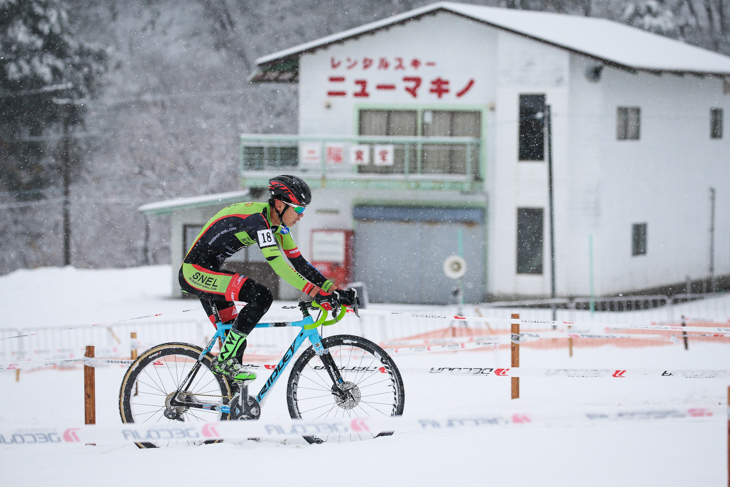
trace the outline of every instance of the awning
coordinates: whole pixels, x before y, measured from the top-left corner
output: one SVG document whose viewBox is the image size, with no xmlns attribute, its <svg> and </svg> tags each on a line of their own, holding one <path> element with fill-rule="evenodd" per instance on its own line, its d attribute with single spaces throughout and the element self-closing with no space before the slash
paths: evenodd
<svg viewBox="0 0 730 487">
<path fill-rule="evenodd" d="M 217 206 L 221 207 L 239 202 L 246 201 L 250 194 L 248 189 L 239 191 L 207 195 L 203 195 L 185 198 L 181 198 L 149 203 L 142 205 L 137 209 L 142 213 L 148 215 L 163 215 L 189 209 Z"/>
</svg>

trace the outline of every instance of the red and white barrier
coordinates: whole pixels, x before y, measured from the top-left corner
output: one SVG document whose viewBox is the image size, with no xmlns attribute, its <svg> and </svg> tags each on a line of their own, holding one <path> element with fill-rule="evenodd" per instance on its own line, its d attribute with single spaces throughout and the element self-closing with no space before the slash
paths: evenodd
<svg viewBox="0 0 730 487">
<path fill-rule="evenodd" d="M 462 415 L 409 417 L 355 418 L 336 420 L 290 420 L 229 421 L 210 423 L 191 423 L 94 425 L 20 426 L 6 425 L 0 426 L 0 445 L 12 445 L 22 447 L 45 444 L 81 445 L 86 444 L 121 444 L 133 442 L 179 443 L 200 442 L 208 440 L 245 440 L 249 438 L 282 438 L 313 435 L 318 436 L 342 434 L 369 438 L 382 432 L 394 432 L 398 434 L 412 434 L 435 433 L 458 429 L 480 429 L 495 426 L 536 426 L 562 421 L 596 424 L 623 421 L 653 422 L 658 421 L 727 421 L 728 409 L 722 406 L 705 407 L 631 408 L 599 408 L 566 410 L 502 411 Z"/>
<path fill-rule="evenodd" d="M 557 377 L 580 378 L 611 378 L 615 379 L 640 378 L 728 379 L 730 379 L 730 370 L 707 369 L 703 370 L 689 369 L 678 370 L 669 368 L 665 369 L 600 369 L 578 368 L 571 369 L 567 368 L 526 368 L 522 367 L 508 368 L 474 367 L 433 367 L 429 370 L 429 374 L 437 374 L 471 376 L 488 377 Z"/>
<path fill-rule="evenodd" d="M 420 319 L 482 323 L 513 323 L 517 322 L 523 325 L 555 326 L 557 331 L 573 333 L 568 327 L 575 329 L 581 334 L 585 330 L 605 330 L 609 329 L 667 331 L 694 333 L 710 333 L 715 337 L 730 336 L 730 327 L 724 326 L 712 327 L 708 326 L 700 327 L 693 326 L 687 327 L 676 325 L 669 325 L 653 324 L 649 325 L 631 324 L 621 324 L 578 322 L 542 320 L 533 320 L 474 316 L 447 315 L 435 313 L 421 313 L 373 310 L 359 310 L 361 316 L 401 316 Z"/>
</svg>

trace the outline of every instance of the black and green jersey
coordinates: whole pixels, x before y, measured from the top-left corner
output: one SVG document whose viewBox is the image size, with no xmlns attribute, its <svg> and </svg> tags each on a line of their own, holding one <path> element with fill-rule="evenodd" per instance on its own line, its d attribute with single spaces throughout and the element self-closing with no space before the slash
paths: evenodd
<svg viewBox="0 0 730 487">
<path fill-rule="evenodd" d="M 333 285 L 305 259 L 297 247 L 288 228 L 282 224 L 272 228 L 270 210 L 268 203 L 254 203 L 248 202 L 231 205 L 218 212 L 204 227 L 189 250 L 183 261 L 182 273 L 188 284 L 199 291 L 222 295 L 231 301 L 235 299 L 230 291 L 241 286 L 242 282 L 236 283 L 232 282 L 233 275 L 227 272 L 218 272 L 225 260 L 243 248 L 253 245 L 258 245 L 267 261 L 278 275 L 296 288 L 314 297 L 321 290 L 327 293 Z"/>
</svg>

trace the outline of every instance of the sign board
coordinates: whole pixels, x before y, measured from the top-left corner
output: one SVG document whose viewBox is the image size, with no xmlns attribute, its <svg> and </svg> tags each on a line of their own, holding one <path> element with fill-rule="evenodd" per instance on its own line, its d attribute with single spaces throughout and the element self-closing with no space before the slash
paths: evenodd
<svg viewBox="0 0 730 487">
<path fill-rule="evenodd" d="M 349 160 L 351 164 L 358 165 L 368 165 L 370 162 L 370 146 L 366 145 L 357 144 L 350 146 Z"/>
<path fill-rule="evenodd" d="M 321 143 L 303 142 L 300 145 L 300 163 L 307 165 L 316 165 L 321 163 Z"/>
<path fill-rule="evenodd" d="M 346 145 L 342 143 L 325 143 L 325 162 L 328 164 L 341 164 L 345 162 Z"/>
<path fill-rule="evenodd" d="M 331 232 L 323 231 L 312 232 L 312 261 L 317 262 L 324 262 L 342 264 L 345 262 L 345 233 L 342 231 L 333 231 Z"/>
<path fill-rule="evenodd" d="M 392 166 L 394 163 L 394 145 L 374 145 L 374 154 L 375 158 L 374 162 L 376 166 Z"/>
</svg>

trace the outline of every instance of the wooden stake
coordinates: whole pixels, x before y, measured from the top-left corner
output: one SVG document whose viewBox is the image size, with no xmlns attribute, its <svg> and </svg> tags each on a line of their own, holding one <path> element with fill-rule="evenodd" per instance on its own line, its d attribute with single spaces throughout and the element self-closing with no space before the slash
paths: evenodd
<svg viewBox="0 0 730 487">
<path fill-rule="evenodd" d="M 84 364 L 84 394 L 85 424 L 95 424 L 95 368 Z M 94 346 L 87 346 L 85 356 L 87 358 L 94 358 Z"/>
<path fill-rule="evenodd" d="M 568 338 L 569 353 L 569 357 L 573 357 L 573 338 Z M 569 332 L 572 327 L 570 326 L 569 326 L 568 327 Z"/>
<path fill-rule="evenodd" d="M 19 382 L 20 378 L 20 370 L 22 369 L 16 369 L 15 378 L 16 382 Z"/>
<path fill-rule="evenodd" d="M 519 353 L 520 323 L 511 323 L 511 368 L 519 367 Z M 511 398 L 515 399 L 519 398 L 519 377 L 511 377 Z M 520 320 L 520 314 L 512 314 L 511 316 L 512 320 Z"/>
<path fill-rule="evenodd" d="M 138 357 L 137 344 L 137 333 L 132 331 L 130 335 L 131 339 L 131 359 L 135 361 Z"/>
</svg>

